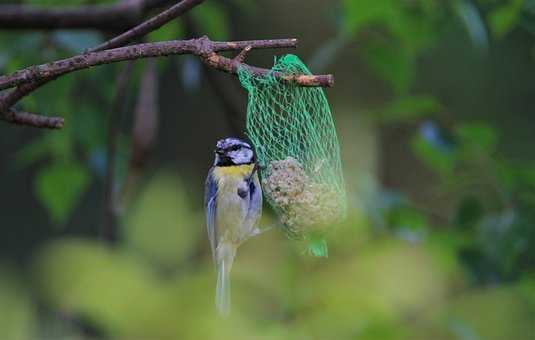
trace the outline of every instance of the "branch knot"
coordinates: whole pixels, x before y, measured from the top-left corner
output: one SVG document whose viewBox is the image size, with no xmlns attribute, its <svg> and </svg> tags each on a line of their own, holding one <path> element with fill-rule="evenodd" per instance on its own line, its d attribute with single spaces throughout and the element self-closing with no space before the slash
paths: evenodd
<svg viewBox="0 0 535 340">
<path fill-rule="evenodd" d="M 197 39 L 195 39 L 196 43 L 196 54 L 204 58 L 208 58 L 209 56 L 210 55 L 214 53 L 213 45 L 211 40 L 205 35 Z"/>
</svg>

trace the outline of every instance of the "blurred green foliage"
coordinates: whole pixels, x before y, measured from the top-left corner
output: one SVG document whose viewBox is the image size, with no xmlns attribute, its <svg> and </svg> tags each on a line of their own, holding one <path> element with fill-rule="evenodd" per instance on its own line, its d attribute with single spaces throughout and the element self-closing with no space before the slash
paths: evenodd
<svg viewBox="0 0 535 340">
<path fill-rule="evenodd" d="M 132 203 L 123 208 L 119 243 L 113 247 L 96 238 L 97 221 L 90 231 L 77 229 L 83 220 L 99 221 L 100 212 L 83 207 L 101 193 L 106 164 L 106 137 L 119 65 L 109 65 L 59 78 L 23 100 L 19 106 L 30 111 L 65 116 L 65 129 L 27 135 L 6 134 L 15 141 L 24 140 L 3 169 L 31 173 L 32 198 L 27 211 L 43 209 L 42 224 L 31 225 L 32 233 L 42 233 L 38 251 L 26 250 L 30 270 L 10 263 L 0 265 L 0 339 L 341 339 L 530 339 L 535 321 L 535 165 L 533 157 L 511 157 L 506 153 L 508 116 L 490 122 L 504 86 L 513 86 L 519 75 L 505 76 L 512 84 L 486 84 L 469 65 L 485 64 L 502 47 L 508 54 L 523 53 L 519 59 L 532 63 L 535 28 L 535 0 L 457 0 L 449 1 L 343 0 L 333 3 L 332 25 L 339 37 L 325 44 L 324 59 L 334 58 L 346 47 L 352 63 L 363 63 L 365 72 L 347 68 L 354 78 L 366 74 L 380 93 L 378 100 L 358 108 L 359 114 L 372 119 L 374 128 L 408 129 L 410 135 L 401 147 L 410 151 L 409 169 L 423 167 L 437 192 L 448 197 L 448 204 L 424 205 L 402 190 L 368 183 L 374 189 L 364 194 L 348 186 L 349 194 L 371 204 L 362 208 L 352 205 L 348 219 L 329 234 L 329 259 L 319 260 L 305 256 L 302 245 L 286 239 L 279 230 L 271 230 L 241 246 L 232 275 L 233 310 L 229 319 L 217 317 L 213 303 L 215 279 L 199 198 L 190 191 L 197 174 L 184 175 L 163 161 L 165 170 L 147 172 Z M 25 66 L 72 55 L 105 40 L 101 33 L 61 31 L 47 32 L 0 32 L 0 73 L 9 73 Z M 196 29 L 214 39 L 234 39 L 238 26 L 237 15 L 261 16 L 269 5 L 243 0 L 205 3 L 190 14 Z M 433 68 L 444 69 L 437 88 L 460 87 L 475 102 L 474 88 L 488 89 L 489 112 L 462 118 L 451 97 L 421 86 L 425 62 L 436 57 Z M 188 32 L 182 21 L 174 21 L 149 35 L 149 41 L 187 38 Z M 124 184 L 130 147 L 129 132 L 120 131 L 116 182 Z M 184 62 L 181 74 L 185 89 L 200 97 L 198 64 Z M 448 84 L 443 73 L 451 72 L 445 59 L 461 59 L 467 76 Z M 134 105 L 141 63 L 136 64 L 126 100 L 128 111 Z M 159 61 L 160 78 L 177 73 L 170 57 Z M 23 2 L 45 6 L 66 4 L 58 0 L 28 0 Z M 422 176 L 412 185 L 422 192 L 430 182 Z M 261 224 L 274 225 L 274 217 L 267 211 Z M 442 56 L 435 50 L 451 45 L 458 47 Z M 529 41 L 532 45 L 512 52 L 512 45 Z M 346 174 L 348 181 L 363 175 L 352 170 Z M 112 1 L 75 0 L 70 5 Z M 0 227 L 18 232 L 20 225 L 4 225 Z M 491 65 L 500 72 L 507 66 L 499 62 Z M 532 93 L 520 94 L 515 100 L 526 100 Z M 357 52 L 346 42 L 357 42 Z M 468 42 L 461 51 L 458 42 Z M 351 107 L 359 106 L 352 97 Z M 11 216 L 2 210 L 2 218 Z M 47 230 L 48 225 L 62 227 Z"/>
<path fill-rule="evenodd" d="M 415 72 L 415 60 L 419 52 L 428 47 L 434 40 L 437 30 L 437 11 L 444 6 L 432 1 L 423 1 L 407 2 L 391 0 L 370 0 L 362 1 L 344 0 L 342 8 L 344 19 L 342 29 L 348 34 L 359 36 L 369 32 L 370 28 L 379 28 L 378 32 L 385 32 L 376 37 L 365 40 L 362 53 L 369 66 L 376 74 L 390 85 L 395 94 L 400 95 L 406 94 L 410 90 Z"/>
<path fill-rule="evenodd" d="M 497 288 L 473 289 L 464 274 L 462 260 L 455 254 L 464 244 L 462 233 L 431 231 L 424 242 L 408 242 L 393 235 L 377 235 L 360 216 L 353 215 L 330 236 L 331 252 L 329 259 L 319 261 L 303 255 L 301 247 L 286 239 L 282 233 L 267 233 L 247 243 L 242 247 L 233 272 L 233 310 L 230 319 L 222 319 L 216 314 L 213 304 L 214 273 L 209 252 L 204 251 L 200 258 L 196 244 L 204 230 L 200 217 L 190 212 L 185 193 L 177 177 L 164 171 L 153 177 L 141 194 L 123 228 L 125 242 L 119 247 L 111 248 L 96 240 L 64 238 L 50 242 L 35 255 L 33 278 L 34 289 L 49 307 L 59 310 L 67 320 L 80 319 L 92 327 L 114 338 L 157 339 L 215 339 L 219 338 L 248 339 L 259 334 L 268 339 L 350 338 L 377 339 L 468 339 L 472 336 L 484 339 L 522 338 L 532 327 L 535 310 L 534 279 L 527 277 L 518 284 L 505 284 Z M 20 312 L 10 314 L 10 318 L 20 318 L 16 331 L 35 325 L 35 309 L 27 298 L 21 299 L 3 288 L 4 293 L 11 297 Z M 417 213 L 399 210 L 393 220 L 400 224 L 398 228 L 413 227 L 419 223 Z M 56 339 L 67 338 L 70 330 L 64 326 L 53 329 L 50 336 Z"/>
<path fill-rule="evenodd" d="M 8 268 L 4 265 L 0 265 L 0 274 L 2 278 L 0 281 L 0 304 L 3 308 L 0 308 L 0 326 L 2 338 L 16 340 L 20 340 L 29 339 L 33 337 L 36 330 L 36 323 L 37 319 L 36 310 L 27 286 L 21 282 L 16 276 L 12 268 Z"/>
<path fill-rule="evenodd" d="M 227 40 L 229 37 L 229 27 L 230 27 L 227 15 L 223 7 L 217 2 L 209 2 L 200 7 L 199 10 L 192 12 L 192 15 L 199 30 L 203 32 L 214 40 Z"/>
<path fill-rule="evenodd" d="M 193 212 L 194 207 L 191 201 L 184 191 L 184 186 L 173 176 L 169 173 L 164 173 L 156 177 L 144 190 L 137 202 L 131 207 L 132 211 L 125 222 L 124 231 L 125 240 L 128 246 L 161 266 L 173 268 L 179 265 L 193 253 L 197 247 L 203 233 L 203 224 L 204 216 L 198 212 Z"/>
<path fill-rule="evenodd" d="M 81 193 L 82 193 L 88 188 L 89 175 L 87 169 L 75 163 L 71 162 L 62 164 L 53 164 L 43 169 L 36 178 L 35 190 L 37 198 L 43 202 L 48 210 L 54 222 L 63 223 L 71 211 L 78 200 Z"/>
</svg>

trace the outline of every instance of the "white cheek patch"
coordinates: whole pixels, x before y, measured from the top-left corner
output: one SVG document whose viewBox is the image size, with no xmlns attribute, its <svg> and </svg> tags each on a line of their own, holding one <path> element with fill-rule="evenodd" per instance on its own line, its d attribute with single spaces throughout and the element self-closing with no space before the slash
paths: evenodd
<svg viewBox="0 0 535 340">
<path fill-rule="evenodd" d="M 244 164 L 252 162 L 253 157 L 253 153 L 252 150 L 246 148 L 242 148 L 239 150 L 230 152 L 229 155 L 233 162 L 233 163 L 238 164 Z"/>
</svg>

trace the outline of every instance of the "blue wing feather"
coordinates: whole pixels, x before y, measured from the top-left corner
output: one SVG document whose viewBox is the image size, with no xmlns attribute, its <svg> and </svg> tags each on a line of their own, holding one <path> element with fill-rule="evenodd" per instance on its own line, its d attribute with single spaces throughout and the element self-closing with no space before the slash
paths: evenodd
<svg viewBox="0 0 535 340">
<path fill-rule="evenodd" d="M 207 227 L 208 236 L 214 260 L 217 246 L 217 240 L 215 220 L 217 205 L 216 206 L 217 198 L 217 185 L 213 177 L 213 167 L 209 172 L 205 184 L 205 207 Z"/>
<path fill-rule="evenodd" d="M 251 179 L 249 182 L 249 204 L 247 216 L 247 220 L 254 220 L 252 221 L 254 224 L 261 214 L 262 208 L 262 192 L 259 186 L 259 182 Z"/>
</svg>

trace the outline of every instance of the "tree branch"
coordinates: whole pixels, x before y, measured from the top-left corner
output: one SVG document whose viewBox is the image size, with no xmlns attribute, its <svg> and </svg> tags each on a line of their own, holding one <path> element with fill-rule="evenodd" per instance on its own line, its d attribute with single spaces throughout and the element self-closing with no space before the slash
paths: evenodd
<svg viewBox="0 0 535 340">
<path fill-rule="evenodd" d="M 251 46 L 255 48 L 268 48 L 295 47 L 297 43 L 297 39 L 266 40 L 229 42 L 213 42 L 204 37 L 198 39 L 169 41 L 167 42 L 147 43 L 134 45 L 98 52 L 87 53 L 45 64 L 29 67 L 15 72 L 10 75 L 0 76 L 0 90 L 28 83 L 39 82 L 46 79 L 57 77 L 64 74 L 94 66 L 116 62 L 143 58 L 185 54 L 208 55 L 214 52 L 234 50 L 238 50 L 245 46 Z"/>
<path fill-rule="evenodd" d="M 162 26 L 169 21 L 179 16 L 205 0 L 182 0 L 182 1 L 159 14 L 124 33 L 90 50 L 89 52 L 96 52 L 124 45 Z M 32 92 L 49 81 L 57 78 L 53 74 L 39 79 L 34 79 L 34 83 L 20 87 L 11 93 L 5 96 L 0 104 L 0 111 L 13 105 L 29 93 Z M 87 55 L 87 53 L 69 59 L 77 58 L 78 61 L 83 60 L 79 58 Z M 27 81 L 23 81 L 19 84 L 27 83 Z M 0 89 L 4 89 L 8 87 L 0 87 Z M 159 0 L 151 0 L 157 2 Z M 125 60 L 132 60 L 130 59 L 122 59 Z"/>
<path fill-rule="evenodd" d="M 237 59 L 232 59 L 221 56 L 217 52 L 250 48 L 289 48 L 297 46 L 297 39 L 262 40 L 227 42 L 213 42 L 206 37 L 195 39 L 140 44 L 97 52 L 87 53 L 45 64 L 29 67 L 5 76 L 0 76 L 0 91 L 11 87 L 37 83 L 75 71 L 95 66 L 128 60 L 132 60 L 144 58 L 186 54 L 193 54 L 198 56 L 209 66 L 235 75 L 240 67 L 244 67 L 256 75 L 265 75 L 271 72 L 269 69 L 254 67 L 241 62 Z M 288 75 L 272 71 L 272 75 L 284 81 L 297 84 L 301 86 L 333 86 L 333 75 Z M 9 96 L 0 101 L 0 109 L 5 108 L 1 103 L 9 100 Z"/>
<path fill-rule="evenodd" d="M 100 5 L 85 5 L 73 7 L 43 7 L 23 4 L 17 5 L 8 4 L 6 5 L 0 5 L 0 29 L 90 29 L 113 30 L 122 29 L 136 24 L 151 10 L 171 2 L 173 0 L 125 0 L 114 4 Z"/>
<path fill-rule="evenodd" d="M 205 0 L 182 0 L 181 2 L 171 7 L 167 10 L 113 39 L 91 50 L 94 52 L 106 48 L 122 46 L 148 33 L 153 30 L 162 26 L 167 22 L 179 16 L 200 3 Z M 9 110 L 11 107 L 25 96 L 57 77 L 52 76 L 39 81 L 18 86 L 17 88 L 1 98 L 0 105 L 0 116 L 7 116 L 11 114 Z M 146 0 L 155 5 L 161 5 L 164 0 Z M 133 0 L 125 0 L 128 1 L 135 1 Z"/>
<path fill-rule="evenodd" d="M 238 55 L 237 55 L 232 59 L 238 62 L 242 63 L 246 60 L 245 59 L 252 48 L 252 46 L 248 45 L 250 46 L 246 46 L 242 51 L 240 51 Z"/>
<path fill-rule="evenodd" d="M 260 76 L 269 74 L 280 80 L 302 86 L 332 86 L 334 82 L 332 75 L 316 75 L 284 74 L 267 69 L 251 66 L 242 62 L 250 48 L 275 48 L 296 47 L 297 39 L 258 40 L 229 42 L 214 42 L 205 37 L 194 39 L 141 44 L 124 47 L 118 47 L 126 44 L 162 26 L 169 21 L 181 15 L 205 0 L 183 0 L 159 14 L 126 32 L 96 47 L 85 53 L 69 58 L 45 64 L 29 67 L 6 76 L 0 76 L 0 90 L 18 86 L 13 90 L 0 98 L 0 115 L 5 116 L 4 120 L 14 122 L 11 107 L 24 97 L 49 81 L 67 73 L 99 65 L 135 59 L 184 54 L 193 54 L 198 56 L 206 65 L 231 74 L 237 74 L 239 69 L 244 68 L 255 75 Z M 241 50 L 236 58 L 232 59 L 227 58 L 216 53 L 231 50 Z M 35 119 L 19 119 L 20 122 L 35 122 Z M 34 126 L 40 126 L 43 124 L 28 124 Z M 150 0 L 159 3 L 163 0 Z"/>
<path fill-rule="evenodd" d="M 274 77 L 285 82 L 292 83 L 305 87 L 332 87 L 334 84 L 334 78 L 331 74 L 325 75 L 313 75 L 293 74 L 289 75 L 278 72 L 273 72 L 267 69 L 256 67 L 240 62 L 238 58 L 233 59 L 227 58 L 218 54 L 214 51 L 207 54 L 201 54 L 200 57 L 207 65 L 222 71 L 233 74 L 237 74 L 239 69 L 242 67 L 247 69 L 252 74 L 256 76 L 263 76 L 270 74 Z"/>
<path fill-rule="evenodd" d="M 64 118 L 60 117 L 52 117 L 44 116 L 26 112 L 16 111 L 10 109 L 5 111 L 6 112 L 0 115 L 0 119 L 13 124 L 31 126 L 39 128 L 59 129 L 63 127 L 64 123 Z"/>
<path fill-rule="evenodd" d="M 170 21 L 178 17 L 204 1 L 205 0 L 182 0 L 181 2 L 172 6 L 166 10 L 142 23 L 135 27 L 116 37 L 111 39 L 104 43 L 94 48 L 89 50 L 89 52 L 93 52 L 122 46 L 140 37 L 161 27 Z"/>
</svg>

